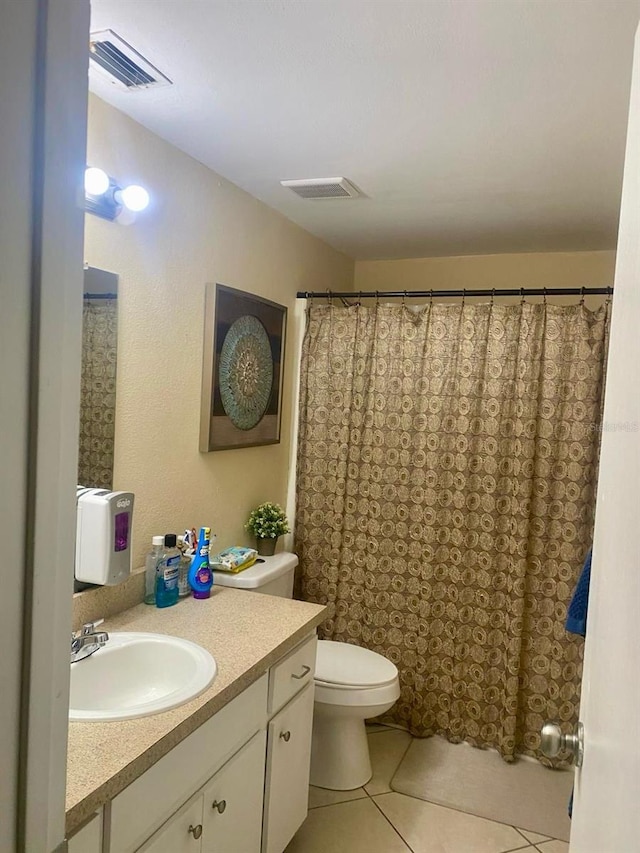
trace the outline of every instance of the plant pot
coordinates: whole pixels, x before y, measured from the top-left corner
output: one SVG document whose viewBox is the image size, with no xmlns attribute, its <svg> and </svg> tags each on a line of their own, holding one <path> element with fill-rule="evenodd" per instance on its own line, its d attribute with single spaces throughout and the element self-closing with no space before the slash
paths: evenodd
<svg viewBox="0 0 640 853">
<path fill-rule="evenodd" d="M 262 556 L 272 556 L 275 552 L 277 541 L 277 537 L 275 538 L 256 538 L 257 548 L 258 554 Z"/>
</svg>

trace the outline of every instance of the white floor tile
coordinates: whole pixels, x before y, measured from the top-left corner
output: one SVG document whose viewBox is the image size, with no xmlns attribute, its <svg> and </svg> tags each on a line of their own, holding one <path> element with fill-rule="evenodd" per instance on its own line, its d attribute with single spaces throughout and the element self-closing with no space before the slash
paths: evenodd
<svg viewBox="0 0 640 853">
<path fill-rule="evenodd" d="M 286 849 L 286 853 L 412 853 L 369 798 L 367 798 L 314 809 L 309 814 L 304 824 Z"/>
<path fill-rule="evenodd" d="M 512 827 L 429 803 L 396 793 L 377 795 L 375 801 L 414 853 L 501 853 L 529 847 L 528 842 Z"/>
<path fill-rule="evenodd" d="M 553 840 L 536 844 L 537 849 L 542 853 L 569 853 L 569 844 L 563 841 L 557 840 Z"/>
<path fill-rule="evenodd" d="M 390 783 L 412 740 L 410 733 L 399 730 L 388 729 L 384 732 L 369 734 L 368 740 L 373 773 L 372 779 L 364 786 L 367 793 L 371 796 L 391 791 Z"/>
<path fill-rule="evenodd" d="M 363 788 L 347 791 L 337 791 L 310 786 L 309 789 L 309 808 L 312 809 L 329 805 L 363 798 L 367 796 Z"/>
<path fill-rule="evenodd" d="M 519 832 L 530 842 L 534 844 L 545 841 L 550 840 L 548 836 L 541 835 L 537 833 L 522 829 L 519 828 Z"/>
</svg>

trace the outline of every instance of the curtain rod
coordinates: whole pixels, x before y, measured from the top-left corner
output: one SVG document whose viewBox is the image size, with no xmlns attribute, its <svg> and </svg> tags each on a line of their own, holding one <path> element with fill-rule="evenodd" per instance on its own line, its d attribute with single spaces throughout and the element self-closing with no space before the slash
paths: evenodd
<svg viewBox="0 0 640 853">
<path fill-rule="evenodd" d="M 468 298 L 482 296 L 496 297 L 501 296 L 570 296 L 609 295 L 613 294 L 613 286 L 605 287 L 539 288 L 514 288 L 439 290 L 405 291 L 333 291 L 329 290 L 312 292 L 306 291 L 297 292 L 296 297 L 300 299 L 341 298 L 347 299 L 352 298 L 431 298 L 454 297 Z"/>
</svg>

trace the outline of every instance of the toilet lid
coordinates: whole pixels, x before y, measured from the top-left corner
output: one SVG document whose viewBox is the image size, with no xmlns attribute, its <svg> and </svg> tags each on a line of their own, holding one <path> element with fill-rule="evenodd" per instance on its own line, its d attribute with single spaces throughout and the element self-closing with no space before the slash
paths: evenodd
<svg viewBox="0 0 640 853">
<path fill-rule="evenodd" d="M 398 674 L 396 666 L 383 656 L 370 650 L 347 643 L 325 640 L 320 640 L 317 645 L 315 680 L 322 683 L 357 687 L 372 687 L 386 684 L 396 679 Z"/>
</svg>

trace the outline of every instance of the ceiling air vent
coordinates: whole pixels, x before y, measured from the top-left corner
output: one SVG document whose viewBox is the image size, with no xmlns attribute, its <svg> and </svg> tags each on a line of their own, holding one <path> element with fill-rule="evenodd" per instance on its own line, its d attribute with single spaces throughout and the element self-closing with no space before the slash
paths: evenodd
<svg viewBox="0 0 640 853">
<path fill-rule="evenodd" d="M 104 30 L 90 33 L 90 58 L 92 62 L 92 67 L 120 89 L 130 91 L 137 89 L 171 85 L 172 81 L 168 78 L 112 30 Z"/>
<path fill-rule="evenodd" d="M 362 194 L 348 180 L 342 177 L 334 177 L 332 178 L 321 178 L 298 180 L 286 180 L 280 182 L 282 186 L 290 189 L 302 198 L 315 200 L 324 199 L 353 198 Z"/>
</svg>

